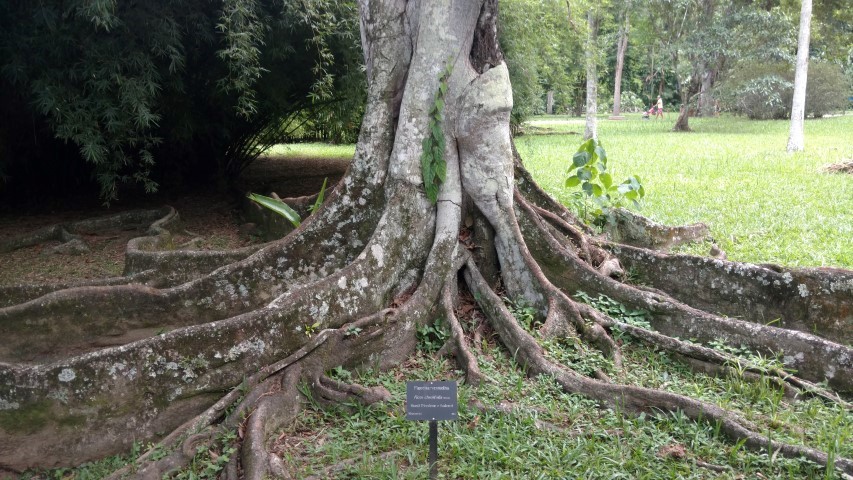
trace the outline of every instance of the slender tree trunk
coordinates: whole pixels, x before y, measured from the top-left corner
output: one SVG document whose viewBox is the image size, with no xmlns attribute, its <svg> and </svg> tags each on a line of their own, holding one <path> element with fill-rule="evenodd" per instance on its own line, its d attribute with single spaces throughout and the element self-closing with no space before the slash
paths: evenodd
<svg viewBox="0 0 853 480">
<path fill-rule="evenodd" d="M 553 111 L 554 103 L 554 91 L 550 89 L 547 93 L 546 102 L 546 113 L 550 115 L 554 113 Z"/>
<path fill-rule="evenodd" d="M 585 51 L 586 67 L 586 118 L 584 139 L 597 138 L 597 47 L 596 49 L 597 37 L 598 20 L 593 10 L 588 11 L 588 30 L 587 43 Z"/>
<path fill-rule="evenodd" d="M 787 152 L 804 151 L 804 128 L 805 106 L 806 88 L 808 76 L 808 68 L 810 33 L 810 24 L 812 9 L 812 0 L 802 0 L 799 29 L 795 76 L 790 129 Z"/>
<path fill-rule="evenodd" d="M 621 116 L 621 86 L 625 55 L 627 48 L 630 22 L 627 12 L 624 26 L 620 28 L 619 35 L 617 42 L 617 49 L 616 66 L 614 84 L 613 111 L 613 118 L 617 118 Z"/>
</svg>

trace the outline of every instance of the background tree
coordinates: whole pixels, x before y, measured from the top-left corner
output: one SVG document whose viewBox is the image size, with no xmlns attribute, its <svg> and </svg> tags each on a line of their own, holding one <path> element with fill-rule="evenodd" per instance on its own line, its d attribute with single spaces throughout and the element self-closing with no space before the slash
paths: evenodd
<svg viewBox="0 0 853 480">
<path fill-rule="evenodd" d="M 619 117 L 621 114 L 621 95 L 622 75 L 624 67 L 625 54 L 627 50 L 630 27 L 630 3 L 628 3 L 628 8 L 621 12 L 623 20 L 620 23 L 617 39 L 616 56 L 616 64 L 614 72 L 614 84 L 613 107 L 612 113 L 613 117 Z"/>
<path fill-rule="evenodd" d="M 578 81 L 584 73 L 576 66 L 582 63 L 583 39 L 573 28 L 566 28 L 567 16 L 566 4 L 559 0 L 539 1 L 514 0 L 501 3 L 499 40 L 506 59 L 513 87 L 512 125 L 515 130 L 530 115 L 545 113 L 547 92 L 553 92 L 554 111 L 566 112 L 574 100 Z"/>
<path fill-rule="evenodd" d="M 796 67 L 791 115 L 791 124 L 787 148 L 788 152 L 802 151 L 804 147 L 804 126 L 806 87 L 808 76 L 809 48 L 810 28 L 812 9 L 812 0 L 802 0 L 797 47 Z"/>
<path fill-rule="evenodd" d="M 4 185 L 7 200 L 24 190 L 71 191 L 96 186 L 105 202 L 117 199 L 120 187 L 152 191 L 160 184 L 179 186 L 195 182 L 228 184 L 266 146 L 290 135 L 308 133 L 294 128 L 305 120 L 304 113 L 332 115 L 346 85 L 363 85 L 353 2 L 228 0 L 220 4 L 203 1 L 71 1 L 21 2 L 4 0 L 0 2 L 0 72 L 3 122 L 0 132 L 5 148 L 0 164 L 10 180 Z M 352 106 L 337 111 L 351 137 L 359 122 L 363 87 L 350 90 Z M 351 112 L 348 121 L 341 113 Z"/>
<path fill-rule="evenodd" d="M 130 251 L 138 275 L 79 284 L 22 288 L 3 296 L 0 320 L 5 335 L 0 347 L 0 456 L 6 469 L 79 462 L 129 447 L 132 440 L 161 442 L 125 472 L 156 479 L 191 460 L 195 452 L 223 432 L 241 427 L 241 452 L 228 471 L 248 479 L 289 476 L 286 465 L 270 448 L 277 429 L 296 420 L 305 393 L 320 405 L 381 401 L 388 392 L 335 381 L 325 373 L 335 367 L 394 366 L 415 351 L 417 328 L 440 317 L 456 331 L 447 343 L 471 384 L 484 380 L 453 307 L 466 291 L 514 360 L 528 375 L 549 377 L 564 391 L 592 398 L 602 406 L 630 414 L 681 412 L 688 418 L 709 423 L 741 445 L 853 473 L 853 461 L 772 439 L 737 412 L 678 394 L 623 383 L 622 352 L 613 335 L 617 330 L 647 344 L 696 360 L 696 365 L 724 373 L 737 359 L 705 345 L 722 341 L 769 355 L 784 351 L 785 366 L 798 374 L 749 363 L 735 363 L 753 375 L 849 408 L 840 394 L 853 393 L 853 357 L 848 330 L 839 327 L 832 342 L 809 332 L 821 318 L 841 327 L 850 323 L 852 272 L 774 268 L 681 256 L 611 242 L 599 237 L 536 186 L 513 149 L 510 133 L 511 91 L 508 71 L 497 43 L 497 2 L 457 1 L 406 2 L 374 0 L 359 3 L 368 98 L 354 158 L 345 178 L 327 195 L 325 204 L 283 240 L 234 252 Z M 583 371 L 543 353 L 544 341 L 578 342 L 610 361 L 611 371 Z M 578 290 L 606 295 L 630 308 L 650 311 L 648 326 L 620 322 L 569 296 Z M 645 243 L 657 245 L 700 232 L 701 228 L 661 229 Z M 513 316 L 500 295 L 531 306 L 535 318 L 525 325 Z M 632 284 L 622 275 L 620 264 L 649 280 L 649 285 Z M 583 149 L 573 161 L 602 157 L 600 149 Z M 173 211 L 155 227 L 165 237 Z M 150 236 L 132 244 L 156 243 Z"/>
<path fill-rule="evenodd" d="M 597 122 L 598 70 L 597 66 L 598 58 L 598 50 L 597 46 L 599 23 L 598 11 L 596 6 L 591 6 L 587 12 L 587 41 L 585 49 L 586 91 L 586 117 L 584 135 L 584 139 L 597 139 Z"/>
</svg>

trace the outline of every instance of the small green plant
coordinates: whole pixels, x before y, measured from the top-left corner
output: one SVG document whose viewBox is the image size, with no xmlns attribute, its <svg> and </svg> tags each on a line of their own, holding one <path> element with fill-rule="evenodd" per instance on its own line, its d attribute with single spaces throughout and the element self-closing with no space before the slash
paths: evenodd
<svg viewBox="0 0 853 480">
<path fill-rule="evenodd" d="M 589 305 L 613 319 L 622 323 L 649 330 L 653 328 L 648 320 L 649 312 L 642 309 L 631 309 L 627 307 L 619 302 L 604 295 L 593 297 L 583 291 L 577 291 L 573 297 L 578 300 Z M 620 340 L 627 341 L 631 338 L 619 329 L 617 327 L 614 331 L 614 337 Z"/>
<path fill-rule="evenodd" d="M 508 306 L 510 311 L 522 326 L 529 332 L 533 332 L 538 325 L 538 322 L 535 308 L 527 303 L 522 297 L 514 301 L 505 297 L 503 299 Z"/>
<path fill-rule="evenodd" d="M 438 90 L 433 104 L 430 110 L 428 132 L 422 143 L 423 150 L 421 156 L 421 162 L 424 186 L 427 197 L 434 205 L 437 201 L 438 189 L 440 184 L 446 180 L 446 162 L 443 156 L 446 143 L 441 127 L 443 110 L 448 83 L 448 79 L 452 71 L 452 64 L 448 61 L 447 67 L 443 71 L 440 77 Z"/>
<path fill-rule="evenodd" d="M 638 208 L 645 192 L 639 176 L 631 176 L 620 184 L 614 184 L 613 178 L 607 171 L 607 156 L 602 144 L 595 139 L 589 139 L 582 144 L 574 155 L 568 171 L 570 175 L 565 182 L 565 186 L 569 188 L 580 186 L 587 199 L 592 199 L 592 209 L 585 207 L 589 202 L 584 203 L 585 215 L 590 214 L 594 220 L 606 215 L 609 209 L 624 207 L 630 204 Z"/>
<path fill-rule="evenodd" d="M 333 369 L 328 372 L 328 376 L 339 380 L 345 382 L 352 382 L 353 378 L 353 373 L 340 365 L 333 368 Z"/>
<path fill-rule="evenodd" d="M 249 193 L 247 198 L 268 209 L 282 216 L 290 222 L 295 227 L 299 227 L 302 220 L 301 216 L 291 207 L 282 200 L 254 193 Z M 309 208 L 309 212 L 313 213 L 323 204 L 328 178 L 326 177 L 319 193 L 313 205 Z"/>
<path fill-rule="evenodd" d="M 317 211 L 324 201 L 325 193 L 327 185 L 328 177 L 325 177 L 319 193 L 317 198 L 314 203 L 309 209 L 312 214 Z"/>
<path fill-rule="evenodd" d="M 572 369 L 581 374 L 591 376 L 597 371 L 602 371 L 607 372 L 612 371 L 613 367 L 612 361 L 604 357 L 601 352 L 591 348 L 586 345 L 576 337 L 570 337 L 561 339 L 551 339 L 543 340 L 542 345 L 546 352 L 546 355 L 565 365 L 570 365 Z"/>
<path fill-rule="evenodd" d="M 316 322 L 310 325 L 305 325 L 304 328 L 304 332 L 306 336 L 310 338 L 311 337 L 316 333 L 319 328 L 321 324 L 319 321 Z"/>
<path fill-rule="evenodd" d="M 294 227 L 298 227 L 301 223 L 301 215 L 284 202 L 282 200 L 254 193 L 250 193 L 248 196 L 249 199 L 266 208 L 282 216 L 291 223 Z"/>
<path fill-rule="evenodd" d="M 351 336 L 358 336 L 361 332 L 363 329 L 359 327 L 348 327 L 345 332 L 344 335 L 348 337 Z"/>
<path fill-rule="evenodd" d="M 775 370 L 785 370 L 786 368 L 778 353 L 773 356 L 769 356 L 763 355 L 759 352 L 754 352 L 744 345 L 738 346 L 731 345 L 719 340 L 715 340 L 708 343 L 709 347 L 716 350 L 745 360 L 749 363 L 751 367 L 757 369 L 762 372 L 767 372 Z M 738 365 L 729 365 L 737 369 L 745 368 L 745 366 L 741 366 L 738 361 Z"/>
<path fill-rule="evenodd" d="M 235 445 L 237 438 L 237 432 L 228 430 L 217 437 L 217 441 L 211 449 L 209 445 L 201 445 L 197 448 L 195 456 L 188 467 L 173 477 L 171 477 L 177 480 L 189 480 L 212 479 L 218 478 L 220 474 L 232 457 L 238 451 Z"/>
<path fill-rule="evenodd" d="M 450 335 L 445 328 L 441 318 L 438 318 L 430 324 L 422 325 L 417 328 L 418 349 L 427 353 L 433 353 L 437 351 L 444 345 Z"/>
</svg>

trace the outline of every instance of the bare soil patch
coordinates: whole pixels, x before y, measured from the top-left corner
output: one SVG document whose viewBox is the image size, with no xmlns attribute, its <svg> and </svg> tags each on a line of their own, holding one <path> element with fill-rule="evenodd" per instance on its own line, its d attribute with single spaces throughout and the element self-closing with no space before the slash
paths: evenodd
<svg viewBox="0 0 853 480">
<path fill-rule="evenodd" d="M 222 250 L 242 247 L 261 241 L 240 228 L 244 222 L 245 192 L 267 193 L 274 191 L 282 197 L 309 195 L 318 192 L 325 178 L 329 178 L 330 185 L 340 177 L 349 163 L 347 159 L 331 159 L 276 157 L 262 157 L 252 164 L 237 183 L 239 190 L 231 194 L 222 194 L 213 190 L 193 192 L 181 195 L 167 194 L 124 200 L 118 204 L 108 208 L 86 199 L 72 199 L 48 209 L 25 212 L 3 212 L 0 216 L 0 241 L 42 228 L 137 209 L 157 208 L 165 204 L 173 206 L 179 213 L 181 220 L 180 229 L 173 231 L 176 246 L 192 241 L 191 248 L 202 250 Z M 49 253 L 62 242 L 54 240 L 0 254 L 0 286 L 23 284 L 45 284 L 97 278 L 120 276 L 123 270 L 126 245 L 130 239 L 145 234 L 145 228 L 137 229 L 117 229 L 79 234 L 90 250 L 81 254 Z"/>
</svg>

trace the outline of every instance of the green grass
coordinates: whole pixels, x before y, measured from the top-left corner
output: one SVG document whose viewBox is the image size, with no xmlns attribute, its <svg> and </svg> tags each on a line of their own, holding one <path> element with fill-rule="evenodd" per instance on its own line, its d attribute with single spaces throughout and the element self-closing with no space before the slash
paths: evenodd
<svg viewBox="0 0 853 480">
<path fill-rule="evenodd" d="M 264 156 L 287 157 L 344 158 L 352 158 L 355 149 L 354 145 L 349 144 L 345 145 L 333 145 L 321 143 L 301 143 L 297 144 L 279 144 L 272 147 L 263 154 Z"/>
<path fill-rule="evenodd" d="M 782 458 L 770 452 L 751 452 L 721 436 L 715 425 L 692 422 L 679 413 L 648 415 L 637 418 L 598 408 L 592 401 L 562 392 L 550 378 L 527 379 L 506 352 L 490 343 L 479 359 L 484 374 L 497 381 L 477 388 L 459 385 L 459 421 L 440 422 L 439 435 L 440 478 L 517 479 L 554 478 L 681 478 L 690 479 L 731 478 L 825 478 L 825 470 L 809 462 Z M 427 423 L 405 420 L 405 380 L 462 379 L 449 362 L 421 353 L 406 364 L 387 373 L 369 372 L 358 380 L 364 384 L 385 386 L 392 394 L 392 401 L 371 407 L 353 406 L 351 412 L 309 408 L 296 425 L 284 432 L 286 445 L 296 446 L 286 449 L 285 462 L 300 476 L 319 475 L 323 478 L 423 479 L 427 477 Z M 748 418 L 760 424 L 773 424 L 765 432 L 775 439 L 796 443 L 804 442 L 846 456 L 853 454 L 853 415 L 817 400 L 789 403 L 769 384 L 752 385 L 737 379 L 720 379 L 694 374 L 667 355 L 629 344 L 625 350 L 630 382 L 693 395 L 718 404 L 742 409 Z M 682 459 L 662 458 L 662 448 L 681 445 L 686 453 Z M 720 473 L 696 467 L 696 460 L 727 467 L 727 472 Z M 489 408 L 483 412 L 471 405 L 478 402 L 490 407 L 502 404 L 508 413 Z M 337 464 L 345 467 L 332 473 L 324 469 Z M 549 349 L 549 355 L 560 355 Z"/>
<path fill-rule="evenodd" d="M 833 473 L 802 459 L 788 459 L 766 451 L 751 451 L 723 436 L 715 424 L 693 422 L 679 413 L 630 416 L 598 406 L 594 401 L 565 393 L 548 377 L 527 378 L 510 354 L 492 340 L 485 342 L 478 360 L 483 374 L 493 380 L 475 388 L 462 383 L 462 375 L 449 361 L 421 351 L 394 370 L 383 372 L 368 370 L 359 374 L 338 368 L 328 373 L 344 381 L 355 381 L 368 386 L 385 386 L 393 396 L 388 402 L 366 407 L 354 404 L 341 409 L 324 409 L 310 403 L 295 423 L 275 435 L 279 439 L 276 449 L 295 477 L 382 479 L 427 479 L 428 424 L 405 420 L 406 380 L 459 380 L 459 421 L 439 422 L 439 479 L 523 479 L 604 478 L 651 479 L 836 478 Z M 818 448 L 838 456 L 853 457 L 853 414 L 816 398 L 790 402 L 770 382 L 750 383 L 738 378 L 717 378 L 694 373 L 667 354 L 645 348 L 623 336 L 626 382 L 693 396 L 738 411 L 773 439 Z M 73 470 L 66 469 L 26 474 L 24 478 L 98 479 L 128 462 L 128 457 L 114 457 Z M 213 478 L 236 435 L 232 431 L 217 442 L 218 458 L 202 450 L 190 467 L 169 478 Z M 572 361 L 571 342 L 546 342 L 547 356 Z M 725 468 L 721 473 L 696 466 L 697 460 Z M 680 459 L 663 453 L 670 448 L 684 451 Z"/>
<path fill-rule="evenodd" d="M 599 136 L 608 153 L 610 167 L 617 182 L 634 173 L 642 178 L 646 192 L 642 214 L 662 223 L 672 225 L 703 222 L 710 226 L 713 238 L 732 260 L 793 266 L 831 266 L 853 268 L 853 178 L 849 175 L 821 173 L 820 166 L 853 159 L 853 119 L 852 115 L 805 121 L 806 152 L 790 155 L 785 152 L 789 125 L 788 121 L 755 121 L 729 116 L 690 119 L 693 133 L 675 133 L 670 131 L 676 116 L 670 112 L 664 120 L 641 121 L 639 114 L 628 115 L 626 121 L 614 122 L 599 118 Z M 563 186 L 569 160 L 580 144 L 584 126 L 583 118 L 561 116 L 535 117 L 527 125 L 529 131 L 555 133 L 550 135 L 525 135 L 517 138 L 516 143 L 526 166 L 543 188 L 570 207 L 574 190 Z M 302 157 L 352 157 L 354 145 L 309 144 L 276 145 L 266 154 Z M 683 248 L 683 252 L 706 255 L 710 247 L 707 242 Z"/>
<path fill-rule="evenodd" d="M 788 121 L 754 121 L 728 116 L 707 119 L 691 118 L 692 133 L 669 132 L 675 117 L 669 114 L 666 121 L 642 121 L 638 115 L 629 115 L 625 122 L 599 120 L 599 137 L 606 149 L 614 179 L 619 181 L 632 174 L 641 175 L 646 191 L 645 204 L 640 213 L 660 222 L 673 225 L 700 222 L 708 224 L 715 240 L 732 260 L 776 263 L 793 266 L 826 266 L 853 267 L 853 176 L 822 173 L 818 169 L 826 164 L 853 160 L 853 115 L 806 121 L 806 152 L 790 155 L 785 152 L 789 125 Z M 543 188 L 567 205 L 571 203 L 573 190 L 563 186 L 568 164 L 581 141 L 583 119 L 558 117 L 536 117 L 528 123 L 534 130 L 564 133 L 557 135 L 524 135 L 515 140 L 525 164 Z M 706 255 L 708 244 L 701 244 L 686 251 Z"/>
</svg>

